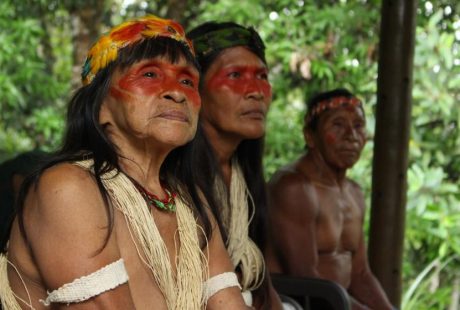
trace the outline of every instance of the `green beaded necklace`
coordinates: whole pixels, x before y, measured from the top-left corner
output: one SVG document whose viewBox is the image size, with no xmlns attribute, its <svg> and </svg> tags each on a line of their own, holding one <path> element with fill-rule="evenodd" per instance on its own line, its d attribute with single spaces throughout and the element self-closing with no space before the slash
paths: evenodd
<svg viewBox="0 0 460 310">
<path fill-rule="evenodd" d="M 146 201 L 149 207 L 156 207 L 161 210 L 172 212 L 176 212 L 176 207 L 174 198 L 176 197 L 176 193 L 172 193 L 168 190 L 162 186 L 163 191 L 168 195 L 165 199 L 160 199 L 159 197 L 152 193 L 147 190 L 135 181 L 134 184 L 139 191 L 140 193 Z"/>
</svg>

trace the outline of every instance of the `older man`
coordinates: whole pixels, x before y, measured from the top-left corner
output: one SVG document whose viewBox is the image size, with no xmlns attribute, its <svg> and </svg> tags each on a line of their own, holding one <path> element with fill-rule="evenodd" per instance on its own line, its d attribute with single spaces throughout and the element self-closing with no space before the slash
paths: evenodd
<svg viewBox="0 0 460 310">
<path fill-rule="evenodd" d="M 368 266 L 363 229 L 363 223 L 365 212 L 365 204 L 363 195 L 358 184 L 346 177 L 346 173 L 358 160 L 366 141 L 365 118 L 361 101 L 348 91 L 343 89 L 338 89 L 320 94 L 310 100 L 304 124 L 304 136 L 309 150 L 293 163 L 277 171 L 269 183 L 271 204 L 270 211 L 270 239 L 266 253 L 267 263 L 271 272 L 310 277 L 316 277 L 334 281 L 346 288 L 352 298 L 352 309 L 392 309 L 384 292 Z"/>
</svg>

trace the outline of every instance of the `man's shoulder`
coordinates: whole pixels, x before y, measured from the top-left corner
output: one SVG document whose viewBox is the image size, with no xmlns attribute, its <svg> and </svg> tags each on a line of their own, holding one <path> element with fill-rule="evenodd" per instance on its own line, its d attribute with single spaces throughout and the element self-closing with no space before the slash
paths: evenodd
<svg viewBox="0 0 460 310">
<path fill-rule="evenodd" d="M 279 185 L 281 184 L 292 185 L 296 184 L 307 185 L 311 184 L 311 179 L 309 173 L 304 168 L 303 170 L 298 160 L 297 161 L 280 168 L 275 172 L 271 178 L 269 183 L 273 185 Z"/>
<path fill-rule="evenodd" d="M 348 192 L 350 195 L 354 197 L 354 200 L 360 208 L 362 212 L 365 212 L 366 207 L 364 194 L 362 190 L 360 185 L 355 181 L 351 179 L 347 178 Z"/>
<path fill-rule="evenodd" d="M 292 197 L 296 197 L 295 201 L 310 202 L 308 203 L 314 205 L 317 198 L 316 190 L 314 182 L 312 182 L 308 174 L 304 173 L 299 167 L 298 163 L 294 162 L 277 170 L 268 183 L 269 194 L 273 196 Z"/>
<path fill-rule="evenodd" d="M 317 215 L 319 203 L 317 191 L 314 184 L 310 179 L 308 175 L 304 174 L 302 170 L 299 170 L 298 161 L 277 170 L 268 184 L 268 194 L 270 198 L 271 209 L 282 213 L 279 218 L 289 218 L 295 221 L 299 221 L 303 223 L 308 220 L 314 219 Z"/>
<path fill-rule="evenodd" d="M 349 187 L 352 192 L 356 194 L 362 194 L 362 189 L 360 185 L 354 180 L 349 178 L 346 179 L 346 180 Z"/>
</svg>

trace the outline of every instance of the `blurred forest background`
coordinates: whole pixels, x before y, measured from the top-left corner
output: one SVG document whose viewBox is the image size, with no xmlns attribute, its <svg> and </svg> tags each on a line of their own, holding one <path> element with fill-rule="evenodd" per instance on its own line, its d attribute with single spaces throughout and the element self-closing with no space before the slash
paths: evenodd
<svg viewBox="0 0 460 310">
<path fill-rule="evenodd" d="M 372 159 L 378 52 L 381 0 L 249 0 L 245 1 L 225 0 L 167 0 L 149 1 L 127 0 L 1 0 L 0 7 L 0 162 L 22 152 L 37 148 L 52 152 L 59 144 L 63 129 L 66 104 L 74 89 L 80 85 L 80 70 L 87 49 L 97 36 L 113 25 L 132 17 L 150 13 L 179 20 L 187 29 L 209 20 L 232 21 L 255 26 L 266 43 L 271 82 L 274 88 L 274 98 L 269 115 L 265 160 L 267 179 L 279 167 L 296 158 L 305 149 L 301 130 L 306 100 L 312 93 L 337 87 L 346 87 L 359 95 L 365 102 L 368 129 L 370 138 L 360 161 L 349 174 L 359 182 L 369 198 Z M 419 0 L 417 19 L 410 157 L 405 249 L 403 272 L 404 284 L 403 309 L 459 309 L 460 281 L 460 129 L 460 0 Z"/>
</svg>

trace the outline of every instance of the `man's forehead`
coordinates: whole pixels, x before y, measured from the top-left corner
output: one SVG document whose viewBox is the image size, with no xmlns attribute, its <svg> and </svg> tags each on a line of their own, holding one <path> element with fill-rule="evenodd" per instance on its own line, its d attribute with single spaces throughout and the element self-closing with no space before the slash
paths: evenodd
<svg viewBox="0 0 460 310">
<path fill-rule="evenodd" d="M 364 119 L 365 117 L 364 111 L 362 106 L 360 105 L 341 105 L 341 106 L 331 109 L 326 110 L 318 116 L 321 118 L 328 118 L 328 119 L 340 117 L 347 117 L 360 118 Z"/>
</svg>

